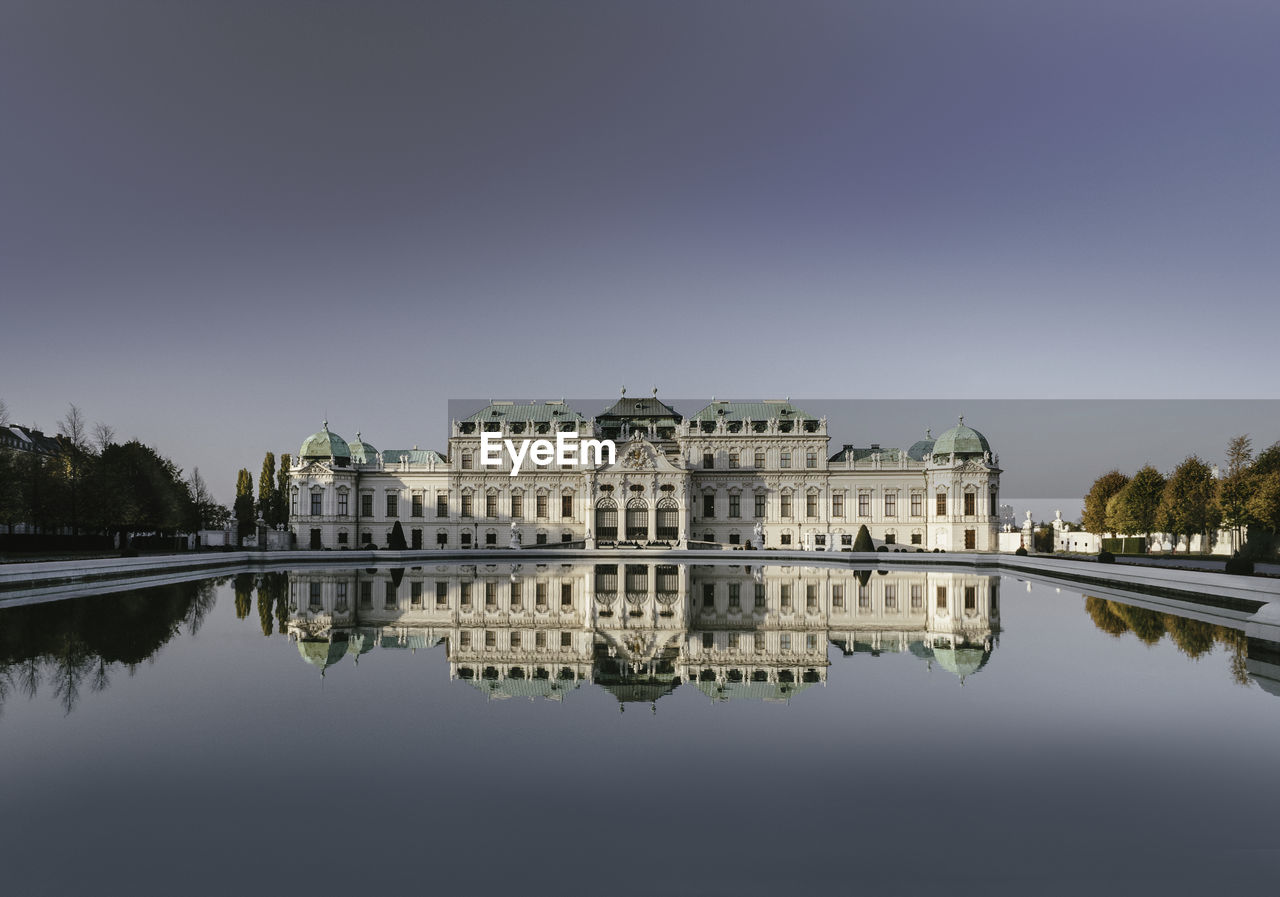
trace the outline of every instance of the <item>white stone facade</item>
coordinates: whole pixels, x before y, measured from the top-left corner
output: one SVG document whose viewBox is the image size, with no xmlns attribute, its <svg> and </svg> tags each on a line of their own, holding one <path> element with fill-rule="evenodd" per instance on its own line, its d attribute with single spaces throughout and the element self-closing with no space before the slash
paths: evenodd
<svg viewBox="0 0 1280 897">
<path fill-rule="evenodd" d="M 626 420 L 626 398 L 592 421 L 561 402 L 519 404 L 497 402 L 454 424 L 446 455 L 418 450 L 379 452 L 359 440 L 349 445 L 326 428 L 306 441 L 291 471 L 291 522 L 300 548 L 385 547 L 398 520 L 410 549 L 497 547 L 584 543 L 588 547 L 684 547 L 702 542 L 744 548 L 760 534 L 765 549 L 849 550 L 861 525 L 866 525 L 875 543 L 910 549 L 997 551 L 1000 468 L 984 437 L 962 424 L 934 440 L 922 440 L 909 449 L 846 446 L 831 455 L 826 419 L 809 416 L 788 402 L 713 403 L 686 420 L 655 399 L 638 401 L 635 420 Z M 506 454 L 497 468 L 480 464 L 481 433 L 487 430 L 504 439 L 551 438 L 561 430 L 616 441 L 615 461 L 586 468 L 526 464 L 514 477 Z"/>
</svg>

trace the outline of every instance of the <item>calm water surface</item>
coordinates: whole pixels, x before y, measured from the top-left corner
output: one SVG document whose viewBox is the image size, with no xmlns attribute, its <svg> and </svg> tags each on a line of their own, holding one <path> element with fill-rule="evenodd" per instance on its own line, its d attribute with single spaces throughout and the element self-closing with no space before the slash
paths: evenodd
<svg viewBox="0 0 1280 897">
<path fill-rule="evenodd" d="M 255 574 L 0 610 L 0 848 L 4 894 L 281 892 L 317 886 L 338 894 L 432 889 L 463 893 L 776 894 L 828 888 L 886 893 L 1197 893 L 1280 886 L 1280 705 L 1274 664 L 1236 630 L 1037 584 L 967 572 L 860 572 L 837 567 L 640 565 L 486 565 Z"/>
</svg>

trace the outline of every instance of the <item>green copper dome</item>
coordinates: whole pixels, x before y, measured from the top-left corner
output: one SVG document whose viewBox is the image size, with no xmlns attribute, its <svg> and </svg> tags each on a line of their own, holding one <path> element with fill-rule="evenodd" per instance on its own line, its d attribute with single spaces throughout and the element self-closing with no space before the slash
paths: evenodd
<svg viewBox="0 0 1280 897">
<path fill-rule="evenodd" d="M 375 461 L 378 453 L 375 447 L 368 443 L 363 441 L 361 437 L 361 433 L 357 431 L 355 440 L 349 443 L 350 456 L 353 463 L 360 464 L 368 464 Z"/>
<path fill-rule="evenodd" d="M 991 450 L 989 442 L 983 434 L 964 425 L 962 415 L 958 425 L 944 432 L 936 441 L 932 450 L 934 455 L 948 455 L 952 453 L 959 455 L 980 455 Z"/>
<path fill-rule="evenodd" d="M 298 456 L 304 460 L 325 460 L 332 458 L 347 461 L 351 459 L 351 451 L 346 441 L 340 436 L 329 431 L 326 420 L 323 424 L 322 430 L 312 435 L 303 442 Z"/>
</svg>

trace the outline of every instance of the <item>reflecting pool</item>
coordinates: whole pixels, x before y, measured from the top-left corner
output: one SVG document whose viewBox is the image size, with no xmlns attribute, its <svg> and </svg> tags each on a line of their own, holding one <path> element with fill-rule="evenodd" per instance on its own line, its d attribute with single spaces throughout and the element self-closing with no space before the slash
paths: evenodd
<svg viewBox="0 0 1280 897">
<path fill-rule="evenodd" d="M 261 572 L 0 609 L 0 804 L 6 893 L 283 891 L 314 880 L 335 891 L 381 892 L 414 888 L 545 893 L 775 894 L 827 887 L 909 894 L 939 886 L 962 893 L 1197 892 L 1230 884 L 1273 887 L 1280 878 L 1277 755 L 1280 727 L 1276 646 L 1249 642 L 1238 628 L 1148 602 L 968 571 L 639 563 L 463 565 Z"/>
</svg>

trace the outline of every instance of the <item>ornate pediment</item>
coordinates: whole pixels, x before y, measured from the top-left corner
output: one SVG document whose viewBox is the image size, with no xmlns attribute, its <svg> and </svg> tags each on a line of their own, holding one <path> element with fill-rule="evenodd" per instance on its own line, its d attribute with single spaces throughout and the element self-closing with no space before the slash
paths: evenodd
<svg viewBox="0 0 1280 897">
<path fill-rule="evenodd" d="M 624 473 L 628 474 L 645 473 L 682 473 L 683 469 L 673 464 L 665 455 L 648 440 L 636 434 L 630 440 L 618 444 L 615 463 L 597 468 L 597 473 Z"/>
</svg>

